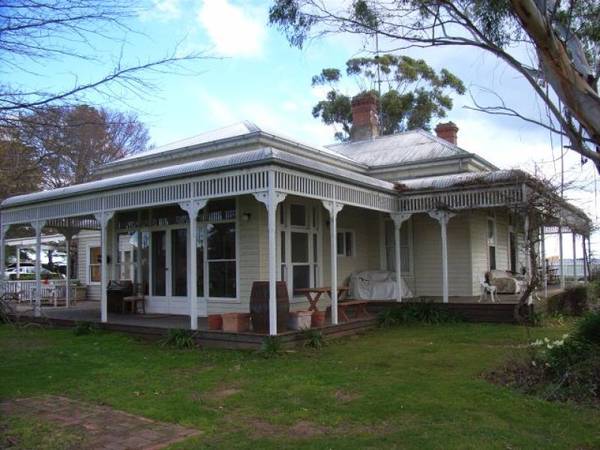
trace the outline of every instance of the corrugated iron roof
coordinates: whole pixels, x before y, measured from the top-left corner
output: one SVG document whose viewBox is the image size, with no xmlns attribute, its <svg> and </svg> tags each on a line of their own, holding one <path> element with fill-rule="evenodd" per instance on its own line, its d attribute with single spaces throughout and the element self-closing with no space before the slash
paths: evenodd
<svg viewBox="0 0 600 450">
<path fill-rule="evenodd" d="M 303 147 L 308 152 L 312 152 L 325 155 L 335 159 L 349 163 L 358 164 L 357 162 L 344 155 L 325 147 L 304 143 L 297 140 L 269 130 L 267 128 L 261 127 L 250 121 L 242 121 L 231 125 L 199 134 L 195 136 L 187 138 L 131 155 L 107 164 L 105 167 L 109 167 L 148 158 L 166 156 L 183 150 L 206 146 L 207 153 L 212 150 L 210 144 L 216 144 L 224 141 L 253 136 L 267 136 Z"/>
<path fill-rule="evenodd" d="M 455 174 L 400 180 L 396 184 L 406 190 L 439 189 L 446 189 L 467 184 L 476 184 L 497 183 L 521 180 L 522 182 L 532 178 L 531 176 L 520 170 L 500 170 L 489 172 L 468 172 Z"/>
<path fill-rule="evenodd" d="M 471 154 L 464 150 L 423 130 L 419 129 L 362 141 L 344 143 L 328 146 L 328 148 L 340 154 L 371 167 L 383 166 L 429 160 Z"/>
</svg>

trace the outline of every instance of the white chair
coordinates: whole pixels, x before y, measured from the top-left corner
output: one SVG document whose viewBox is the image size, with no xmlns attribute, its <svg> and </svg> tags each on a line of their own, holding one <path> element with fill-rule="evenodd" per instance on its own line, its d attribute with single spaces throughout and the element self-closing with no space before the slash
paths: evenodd
<svg viewBox="0 0 600 450">
<path fill-rule="evenodd" d="M 482 300 L 487 299 L 487 296 L 489 293 L 492 303 L 495 303 L 496 301 L 495 295 L 497 290 L 496 286 L 494 286 L 488 283 L 484 277 L 480 281 L 480 289 L 481 287 L 480 297 L 478 302 L 480 303 Z"/>
</svg>

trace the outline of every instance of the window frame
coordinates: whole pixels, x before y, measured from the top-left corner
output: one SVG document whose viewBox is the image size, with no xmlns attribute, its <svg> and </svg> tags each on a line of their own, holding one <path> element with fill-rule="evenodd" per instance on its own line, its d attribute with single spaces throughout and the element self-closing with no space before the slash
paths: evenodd
<svg viewBox="0 0 600 450">
<path fill-rule="evenodd" d="M 487 264 L 488 270 L 496 270 L 498 266 L 498 256 L 497 252 L 498 246 L 498 237 L 497 218 L 493 215 L 488 215 L 486 219 L 486 242 Z M 493 269 L 492 267 L 491 248 L 494 247 L 494 260 Z M 492 223 L 493 236 L 490 238 L 490 223 Z"/>
<path fill-rule="evenodd" d="M 87 265 L 86 272 L 86 280 L 88 285 L 101 285 L 102 280 L 100 275 L 100 281 L 92 281 L 91 270 L 92 267 L 98 267 L 101 272 L 102 266 L 102 252 L 101 254 L 102 247 L 100 243 L 96 244 L 97 243 L 90 243 L 86 245 L 86 259 Z M 92 249 L 97 249 L 95 248 L 99 249 L 100 255 L 100 263 L 91 263 L 91 253 Z"/>
<path fill-rule="evenodd" d="M 354 229 L 344 228 L 338 228 L 336 234 L 337 243 L 339 244 L 339 235 L 342 234 L 343 238 L 342 237 L 343 248 L 341 252 L 340 246 L 336 244 L 337 250 L 337 257 L 352 258 L 356 257 L 356 237 Z M 346 246 L 347 240 L 346 240 L 348 235 L 350 235 L 352 244 L 351 245 L 351 250 L 352 250 L 350 254 L 348 254 Z"/>
<path fill-rule="evenodd" d="M 205 291 L 204 286 L 202 291 L 197 291 L 197 298 L 217 302 L 240 303 L 240 217 L 239 196 L 234 197 L 226 197 L 209 199 L 209 203 L 199 212 L 195 222 L 197 227 L 203 226 L 206 231 L 206 224 L 221 223 L 234 223 L 235 228 L 235 281 L 236 288 L 235 297 L 212 297 L 204 295 Z M 165 231 L 170 234 L 172 229 L 185 228 L 188 232 L 187 240 L 189 238 L 188 219 L 185 223 L 165 224 L 153 224 L 152 209 L 150 209 L 144 225 L 134 229 L 117 229 L 117 233 L 136 231 L 142 232 Z M 208 214 L 208 206 L 211 201 L 221 201 L 224 200 L 233 200 L 235 205 L 235 219 L 210 220 Z M 203 281 L 208 287 L 209 279 L 207 241 L 207 233 L 205 232 L 203 238 L 204 256 Z M 149 296 L 153 297 L 151 293 L 151 288 L 154 281 L 151 266 L 152 260 L 151 255 L 152 247 L 150 244 L 149 249 L 150 254 L 148 261 L 149 266 L 148 280 Z M 168 298 L 172 299 L 185 297 L 171 295 Z M 188 257 L 188 265 L 189 261 L 190 254 Z M 222 260 L 212 260 L 215 261 L 224 261 Z M 209 293 L 207 288 L 205 292 Z M 198 233 L 202 232 L 198 229 Z"/>
<path fill-rule="evenodd" d="M 403 222 L 402 226 L 407 225 L 407 239 L 401 240 L 400 250 L 402 258 L 402 249 L 406 247 L 408 264 L 401 264 L 401 273 L 403 277 L 414 277 L 414 244 L 413 233 L 414 233 L 413 222 L 414 216 Z M 391 247 L 395 256 L 395 242 L 390 246 L 387 245 L 386 224 L 392 224 L 392 228 L 394 226 L 391 218 L 382 216 L 380 232 L 380 260 L 382 270 L 389 270 L 388 259 L 388 247 Z"/>
</svg>

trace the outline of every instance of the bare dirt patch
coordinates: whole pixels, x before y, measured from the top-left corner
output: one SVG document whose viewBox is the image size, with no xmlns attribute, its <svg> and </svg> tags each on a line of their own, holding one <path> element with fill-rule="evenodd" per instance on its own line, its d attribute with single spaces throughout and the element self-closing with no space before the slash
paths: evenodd
<svg viewBox="0 0 600 450">
<path fill-rule="evenodd" d="M 357 399 L 361 397 L 361 395 L 359 394 L 341 390 L 337 390 L 334 394 L 335 399 L 340 402 L 343 403 L 347 403 Z"/>
<path fill-rule="evenodd" d="M 84 440 L 76 439 L 75 448 L 82 449 L 159 449 L 201 433 L 197 430 L 182 427 L 177 425 L 159 422 L 104 406 L 95 405 L 57 396 L 44 396 L 10 400 L 0 403 L 0 416 L 9 421 L 6 426 L 11 426 L 10 421 L 18 421 L 24 418 L 29 418 L 43 424 L 45 428 L 51 427 L 54 431 L 65 436 L 84 436 Z M 24 429 L 25 435 L 30 435 L 33 430 L 29 427 Z M 19 436 L 13 438 L 18 440 Z"/>
</svg>

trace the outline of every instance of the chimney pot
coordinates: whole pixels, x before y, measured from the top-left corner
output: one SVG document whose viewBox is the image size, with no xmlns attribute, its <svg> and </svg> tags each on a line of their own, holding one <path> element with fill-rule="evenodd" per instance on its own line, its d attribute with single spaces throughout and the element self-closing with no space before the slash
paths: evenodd
<svg viewBox="0 0 600 450">
<path fill-rule="evenodd" d="M 440 123 L 436 126 L 435 131 L 438 137 L 447 141 L 457 146 L 457 133 L 459 129 L 455 123 L 450 121 L 446 123 Z"/>
<path fill-rule="evenodd" d="M 351 103 L 352 109 L 352 116 L 351 139 L 353 141 L 372 139 L 379 136 L 378 109 L 378 98 L 372 93 L 365 93 L 357 95 L 353 98 Z"/>
</svg>

